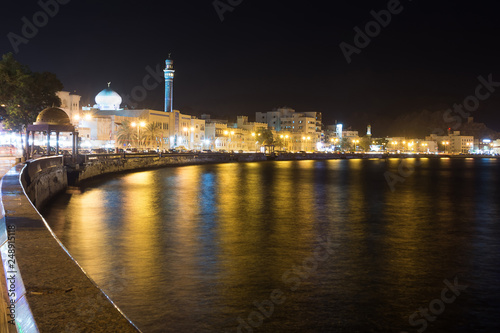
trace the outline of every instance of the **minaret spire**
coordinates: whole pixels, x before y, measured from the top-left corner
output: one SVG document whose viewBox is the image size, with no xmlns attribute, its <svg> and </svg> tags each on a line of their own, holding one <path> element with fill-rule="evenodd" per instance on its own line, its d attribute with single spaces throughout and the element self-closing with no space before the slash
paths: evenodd
<svg viewBox="0 0 500 333">
<path fill-rule="evenodd" d="M 173 65 L 173 60 L 171 60 L 171 53 L 168 54 L 168 58 L 166 61 L 166 67 L 164 71 L 165 83 L 165 112 L 172 112 L 173 110 L 173 85 L 174 75 L 175 71 Z"/>
</svg>

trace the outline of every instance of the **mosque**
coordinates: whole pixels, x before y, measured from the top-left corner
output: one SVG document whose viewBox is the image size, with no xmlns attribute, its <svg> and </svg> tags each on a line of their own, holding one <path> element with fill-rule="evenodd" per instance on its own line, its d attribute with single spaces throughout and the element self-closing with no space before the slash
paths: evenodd
<svg viewBox="0 0 500 333">
<path fill-rule="evenodd" d="M 255 132 L 260 128 L 268 128 L 268 123 L 249 122 L 247 116 L 238 116 L 238 123 L 230 123 L 226 120 L 210 119 L 209 114 L 201 119 L 190 115 L 184 114 L 173 108 L 173 89 L 175 72 L 173 60 L 169 58 L 165 63 L 164 75 L 165 85 L 165 100 L 163 111 L 147 109 L 132 109 L 122 108 L 123 98 L 111 88 L 111 82 L 107 82 L 107 87 L 98 93 L 95 98 L 95 106 L 80 108 L 80 96 L 62 91 L 57 93 L 61 100 L 61 109 L 66 112 L 72 124 L 78 132 L 79 146 L 82 150 L 100 147 L 111 148 L 168 149 L 182 147 L 189 149 L 200 150 L 209 149 L 214 150 L 255 151 L 259 149 L 258 141 L 255 136 Z M 146 139 L 147 143 L 139 144 L 136 139 L 127 141 L 120 138 L 124 128 L 129 129 L 128 134 L 132 133 L 142 141 Z M 287 150 L 292 150 L 292 133 L 283 132 L 281 137 L 291 138 L 286 142 Z M 71 139 L 62 137 L 62 146 L 66 141 L 68 147 Z"/>
<path fill-rule="evenodd" d="M 84 107 L 80 109 L 79 105 L 81 97 L 67 92 L 57 92 L 62 102 L 61 107 L 68 115 L 80 133 L 82 148 L 91 147 L 128 148 L 126 143 L 118 142 L 117 137 L 122 126 L 128 125 L 137 128 L 137 137 L 151 136 L 151 124 L 156 124 L 155 137 L 155 142 L 149 142 L 149 148 L 169 149 L 181 146 L 191 149 L 207 149 L 210 145 L 209 140 L 205 140 L 205 120 L 190 116 L 173 109 L 173 89 L 174 73 L 173 60 L 167 58 L 164 72 L 165 84 L 165 111 L 160 111 L 145 109 L 127 109 L 121 108 L 123 99 L 117 92 L 111 89 L 111 82 L 108 82 L 108 86 L 97 94 L 95 98 L 95 105 L 91 107 Z M 129 142 L 128 146 L 133 146 Z"/>
</svg>

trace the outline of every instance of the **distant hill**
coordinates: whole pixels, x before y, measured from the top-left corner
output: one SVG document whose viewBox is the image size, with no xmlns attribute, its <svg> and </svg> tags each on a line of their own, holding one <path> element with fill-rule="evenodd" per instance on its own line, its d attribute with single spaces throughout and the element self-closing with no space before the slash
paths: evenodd
<svg viewBox="0 0 500 333">
<path fill-rule="evenodd" d="M 438 111 L 432 112 L 427 110 L 419 111 L 399 116 L 389 123 L 384 129 L 392 136 L 396 136 L 415 137 L 422 138 L 432 133 L 443 134 L 447 133 L 448 129 L 460 131 L 464 135 L 471 135 L 477 138 L 483 138 L 500 139 L 500 133 L 488 128 L 484 123 L 468 123 L 467 119 L 460 118 L 460 121 L 452 120 L 450 115 L 445 119 L 445 111 Z M 449 121 L 444 120 L 449 118 Z"/>
</svg>

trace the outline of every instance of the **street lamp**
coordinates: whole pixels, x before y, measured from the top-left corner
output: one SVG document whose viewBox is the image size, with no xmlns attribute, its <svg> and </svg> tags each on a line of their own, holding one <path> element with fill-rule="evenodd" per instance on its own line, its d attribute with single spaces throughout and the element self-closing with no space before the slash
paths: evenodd
<svg viewBox="0 0 500 333">
<path fill-rule="evenodd" d="M 131 123 L 131 127 L 135 128 L 136 126 L 137 128 L 137 143 L 138 141 L 137 147 L 139 150 L 140 146 L 140 128 L 146 126 L 146 122 L 144 121 L 140 121 L 139 123 L 133 122 Z"/>
<path fill-rule="evenodd" d="M 449 142 L 447 141 L 443 141 L 442 143 L 444 146 L 444 153 L 447 153 L 447 145 L 449 145 Z"/>
<path fill-rule="evenodd" d="M 357 151 L 357 145 L 359 142 L 359 140 L 352 140 L 353 144 L 354 142 L 355 147 L 355 151 Z"/>
</svg>

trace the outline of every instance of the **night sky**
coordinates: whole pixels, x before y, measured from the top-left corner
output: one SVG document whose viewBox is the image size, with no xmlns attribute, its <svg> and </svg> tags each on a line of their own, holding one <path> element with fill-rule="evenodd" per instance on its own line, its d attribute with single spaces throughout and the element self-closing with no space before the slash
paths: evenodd
<svg viewBox="0 0 500 333">
<path fill-rule="evenodd" d="M 374 19 L 369 12 L 387 9 L 389 1 L 291 1 L 247 0 L 225 13 L 222 23 L 212 1 L 164 1 L 70 0 L 25 44 L 20 44 L 16 58 L 33 70 L 54 72 L 64 84 L 65 89 L 82 95 L 83 104 L 94 103 L 93 97 L 111 81 L 111 87 L 123 96 L 130 94 L 134 87 L 143 85 L 143 78 L 148 74 L 147 67 L 164 69 L 164 61 L 171 51 L 175 64 L 174 107 L 185 113 L 197 115 L 205 113 L 222 116 L 249 115 L 252 120 L 256 111 L 269 111 L 276 107 L 289 106 L 299 111 L 321 111 L 326 124 L 337 120 L 362 130 L 366 123 L 389 122 L 401 115 L 425 109 L 433 111 L 446 109 L 472 95 L 478 83 L 477 77 L 492 74 L 494 81 L 500 81 L 499 13 L 493 1 L 466 2 L 421 0 L 401 1 L 399 14 L 393 14 L 390 23 L 379 32 L 359 54 L 352 54 L 352 62 L 348 64 L 339 46 L 342 41 L 353 45 L 356 25 L 364 30 L 365 24 Z M 0 7 L 2 12 L 0 53 L 14 52 L 8 37 L 9 32 L 22 36 L 23 16 L 32 22 L 34 14 L 42 9 L 36 0 L 3 1 Z M 495 130 L 500 130 L 500 87 L 497 92 L 482 103 L 473 116 Z M 138 106 L 163 110 L 164 85 L 160 84 L 156 89 L 151 90 Z M 374 127 L 374 135 L 390 135 L 378 132 Z"/>
</svg>

